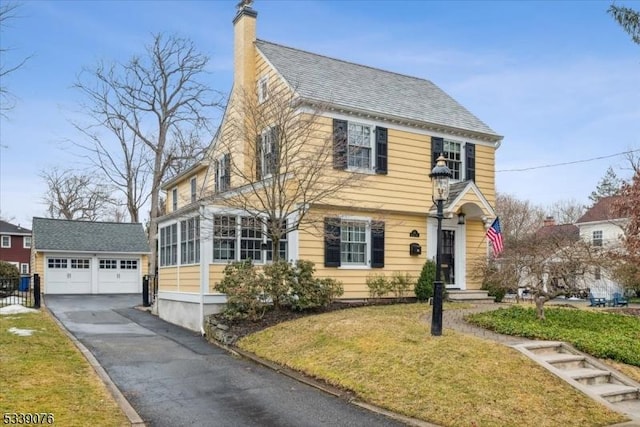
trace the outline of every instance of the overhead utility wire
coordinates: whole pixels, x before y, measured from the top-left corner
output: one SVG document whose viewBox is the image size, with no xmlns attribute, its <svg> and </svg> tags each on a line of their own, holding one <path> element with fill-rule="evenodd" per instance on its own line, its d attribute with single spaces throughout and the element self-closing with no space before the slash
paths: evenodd
<svg viewBox="0 0 640 427">
<path fill-rule="evenodd" d="M 531 167 L 525 168 L 496 170 L 496 173 L 501 172 L 517 172 L 533 170 L 537 169 L 548 168 L 567 165 L 582 163 L 615 157 L 622 155 L 636 152 L 640 152 L 640 149 L 635 149 L 610 155 L 592 158 L 574 161 L 554 164 L 550 164 Z"/>
</svg>

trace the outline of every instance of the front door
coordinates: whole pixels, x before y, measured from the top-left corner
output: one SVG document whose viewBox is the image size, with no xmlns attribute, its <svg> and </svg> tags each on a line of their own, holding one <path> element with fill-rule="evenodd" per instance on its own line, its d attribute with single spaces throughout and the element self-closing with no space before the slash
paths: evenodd
<svg viewBox="0 0 640 427">
<path fill-rule="evenodd" d="M 441 255 L 442 265 L 442 278 L 445 285 L 455 285 L 455 230 L 442 230 L 442 250 Z"/>
</svg>

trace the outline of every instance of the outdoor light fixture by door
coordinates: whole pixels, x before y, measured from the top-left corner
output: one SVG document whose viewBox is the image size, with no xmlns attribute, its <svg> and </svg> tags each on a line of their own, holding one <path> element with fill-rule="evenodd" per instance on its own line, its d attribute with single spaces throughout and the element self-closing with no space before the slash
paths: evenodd
<svg viewBox="0 0 640 427">
<path fill-rule="evenodd" d="M 446 164 L 446 160 L 442 154 L 436 159 L 436 164 L 430 175 L 432 186 L 432 198 L 437 207 L 437 240 L 436 263 L 436 278 L 434 284 L 434 290 L 432 316 L 431 331 L 431 336 L 442 336 L 443 303 L 443 283 L 441 277 L 441 264 L 442 230 L 443 208 L 444 202 L 448 200 L 449 192 L 449 183 L 452 173 Z"/>
<path fill-rule="evenodd" d="M 465 223 L 465 218 L 466 214 L 461 212 L 458 215 L 458 225 L 464 225 Z"/>
</svg>

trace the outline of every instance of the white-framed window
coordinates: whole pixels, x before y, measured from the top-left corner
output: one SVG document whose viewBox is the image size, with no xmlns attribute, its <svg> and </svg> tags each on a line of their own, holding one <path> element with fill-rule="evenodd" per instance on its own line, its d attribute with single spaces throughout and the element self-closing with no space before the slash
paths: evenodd
<svg viewBox="0 0 640 427">
<path fill-rule="evenodd" d="M 20 273 L 23 275 L 28 275 L 29 273 L 29 264 L 27 263 L 21 263 L 20 268 Z"/>
<path fill-rule="evenodd" d="M 594 230 L 592 233 L 592 242 L 593 246 L 601 247 L 603 244 L 603 234 L 602 230 Z"/>
<path fill-rule="evenodd" d="M 444 139 L 443 142 L 443 153 L 442 153 L 445 158 L 447 163 L 447 167 L 451 170 L 452 174 L 451 180 L 462 180 L 462 143 L 460 142 Z"/>
<path fill-rule="evenodd" d="M 138 266 L 138 260 L 120 260 L 120 269 L 123 270 L 137 270 Z"/>
<path fill-rule="evenodd" d="M 100 259 L 99 262 L 99 269 L 104 269 L 113 270 L 117 269 L 118 263 L 118 261 L 114 259 Z"/>
<path fill-rule="evenodd" d="M 225 154 L 216 160 L 215 182 L 216 192 L 222 192 L 227 191 L 230 187 L 230 158 L 229 154 Z"/>
<path fill-rule="evenodd" d="M 369 225 L 367 221 L 348 220 L 342 220 L 340 226 L 340 256 L 342 265 L 368 265 L 368 239 L 369 234 L 368 229 Z"/>
<path fill-rule="evenodd" d="M 10 248 L 11 246 L 11 236 L 9 235 L 2 235 L 0 238 L 0 247 L 5 248 Z"/>
<path fill-rule="evenodd" d="M 47 261 L 48 268 L 53 269 L 66 269 L 67 267 L 67 259 L 65 258 L 49 258 Z"/>
<path fill-rule="evenodd" d="M 277 134 L 276 129 L 273 127 L 262 132 L 261 137 L 261 144 L 260 151 L 261 155 L 260 159 L 261 165 L 261 176 L 264 178 L 271 176 L 276 172 L 276 168 L 278 152 L 277 142 Z"/>
<path fill-rule="evenodd" d="M 240 248 L 240 260 L 245 260 L 262 261 L 262 247 L 263 240 L 262 225 L 256 218 L 250 217 L 241 217 Z"/>
<path fill-rule="evenodd" d="M 90 259 L 80 258 L 82 259 L 70 259 L 70 267 L 73 269 L 89 269 L 90 267 Z"/>
<path fill-rule="evenodd" d="M 280 237 L 278 246 L 279 250 L 278 253 L 279 259 L 283 260 L 287 260 L 288 256 L 288 247 L 287 234 L 283 232 Z M 273 243 L 272 239 L 266 236 L 266 261 L 273 261 Z"/>
<path fill-rule="evenodd" d="M 176 211 L 178 207 L 178 192 L 177 188 L 173 188 L 175 189 L 172 189 L 172 211 Z"/>
<path fill-rule="evenodd" d="M 259 263 L 273 261 L 273 243 L 267 236 L 264 225 L 259 219 L 253 217 L 226 215 L 214 215 L 213 262 L 223 262 L 249 260 Z M 288 256 L 288 245 L 286 233 L 283 233 L 279 245 L 279 255 L 280 259 L 286 260 Z"/>
<path fill-rule="evenodd" d="M 191 198 L 190 196 L 191 203 L 195 203 L 196 201 L 197 196 L 196 192 L 197 186 L 197 182 L 196 177 L 192 177 L 190 181 L 190 192 Z"/>
<path fill-rule="evenodd" d="M 194 264 L 200 262 L 200 221 L 199 217 L 194 217 L 180 222 L 181 257 L 180 260 L 180 264 Z"/>
<path fill-rule="evenodd" d="M 353 122 L 348 122 L 347 145 L 347 167 L 355 169 L 372 169 L 373 165 L 374 127 L 369 125 Z"/>
<path fill-rule="evenodd" d="M 216 215 L 214 218 L 213 231 L 213 261 L 232 261 L 236 259 L 236 216 L 220 216 Z"/>
<path fill-rule="evenodd" d="M 32 245 L 32 237 L 30 236 L 24 236 L 23 239 L 23 248 L 28 249 L 30 249 Z"/>
<path fill-rule="evenodd" d="M 160 228 L 160 237 L 159 241 L 160 249 L 160 266 L 171 266 L 177 264 L 177 224 L 172 224 L 165 227 Z"/>
<path fill-rule="evenodd" d="M 268 85 L 268 76 L 265 75 L 260 78 L 257 83 L 257 88 L 258 102 L 261 103 L 267 100 L 269 96 Z"/>
</svg>

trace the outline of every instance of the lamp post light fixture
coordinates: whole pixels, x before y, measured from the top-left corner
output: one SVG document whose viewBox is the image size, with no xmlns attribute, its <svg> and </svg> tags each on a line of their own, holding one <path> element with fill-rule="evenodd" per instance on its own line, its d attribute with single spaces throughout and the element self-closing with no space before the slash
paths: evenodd
<svg viewBox="0 0 640 427">
<path fill-rule="evenodd" d="M 443 305 L 443 298 L 442 265 L 441 253 L 442 243 L 442 219 L 444 218 L 443 209 L 444 202 L 448 200 L 449 194 L 449 183 L 452 175 L 451 170 L 447 167 L 445 159 L 442 154 L 436 159 L 436 164 L 429 176 L 432 183 L 432 199 L 436 203 L 437 209 L 436 217 L 437 219 L 437 239 L 436 262 L 436 275 L 434 283 L 434 290 L 432 314 L 431 331 L 431 336 L 442 336 Z"/>
</svg>

